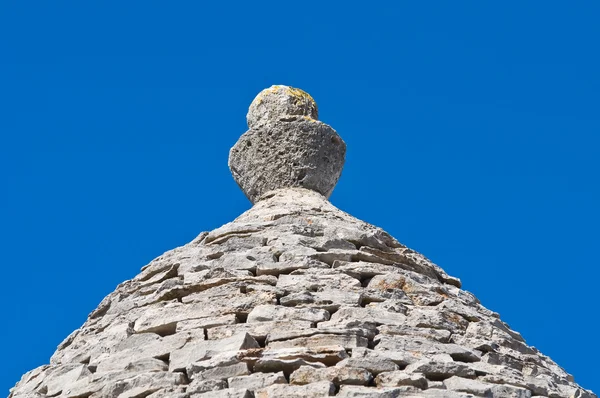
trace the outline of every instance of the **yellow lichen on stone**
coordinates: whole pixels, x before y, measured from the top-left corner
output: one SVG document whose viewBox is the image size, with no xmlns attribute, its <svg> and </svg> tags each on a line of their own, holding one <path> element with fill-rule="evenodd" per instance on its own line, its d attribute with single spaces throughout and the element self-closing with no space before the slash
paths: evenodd
<svg viewBox="0 0 600 398">
<path fill-rule="evenodd" d="M 312 97 L 307 93 L 304 91 L 300 89 L 291 87 L 287 87 L 287 90 L 289 94 L 297 99 L 297 101 L 306 102 L 310 103 L 316 107 L 316 103 Z"/>
<path fill-rule="evenodd" d="M 286 86 L 278 85 L 274 85 L 262 91 L 259 95 L 269 94 L 271 93 L 275 93 L 281 89 L 285 88 L 289 88 Z"/>
<path fill-rule="evenodd" d="M 267 94 L 275 93 L 286 86 L 276 85 L 274 85 L 270 87 L 261 91 L 257 96 L 254 101 L 258 104 L 257 105 L 262 103 L 263 101 L 263 97 Z"/>
<path fill-rule="evenodd" d="M 295 102 L 297 106 L 305 105 L 311 107 L 313 107 L 318 115 L 318 108 L 316 103 L 314 99 L 306 92 L 300 89 L 291 87 L 287 87 L 287 92 L 297 100 Z"/>
<path fill-rule="evenodd" d="M 251 128 L 271 124 L 281 119 L 282 120 L 291 116 L 303 117 L 307 120 L 313 121 L 318 120 L 318 109 L 315 101 L 309 94 L 300 89 L 283 85 L 274 85 L 261 91 L 251 103 L 247 116 L 248 126 Z"/>
<path fill-rule="evenodd" d="M 317 104 L 313 98 L 306 92 L 300 89 L 292 87 L 281 85 L 274 85 L 266 89 L 265 89 L 258 94 L 254 101 L 258 105 L 262 103 L 265 96 L 270 94 L 274 94 L 281 90 L 285 90 L 287 94 L 295 100 L 294 102 L 296 106 L 303 107 L 301 106 L 313 107 L 318 112 Z"/>
</svg>

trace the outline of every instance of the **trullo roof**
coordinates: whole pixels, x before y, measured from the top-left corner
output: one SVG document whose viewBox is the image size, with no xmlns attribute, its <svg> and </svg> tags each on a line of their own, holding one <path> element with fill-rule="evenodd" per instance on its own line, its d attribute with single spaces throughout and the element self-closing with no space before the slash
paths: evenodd
<svg viewBox="0 0 600 398">
<path fill-rule="evenodd" d="M 254 206 L 237 219 L 153 260 L 133 279 L 122 283 L 90 314 L 88 320 L 61 343 L 49 364 L 26 373 L 10 394 L 10 398 L 41 397 L 88 398 L 183 398 L 378 397 L 594 397 L 553 361 L 525 343 L 520 334 L 510 329 L 495 312 L 487 309 L 453 277 L 382 230 L 342 212 L 327 201 L 341 173 L 345 155 L 345 143 L 331 127 L 317 120 L 317 105 L 303 90 L 274 85 L 257 96 L 248 112 L 249 129 L 230 151 L 229 163 L 234 177 Z"/>
</svg>

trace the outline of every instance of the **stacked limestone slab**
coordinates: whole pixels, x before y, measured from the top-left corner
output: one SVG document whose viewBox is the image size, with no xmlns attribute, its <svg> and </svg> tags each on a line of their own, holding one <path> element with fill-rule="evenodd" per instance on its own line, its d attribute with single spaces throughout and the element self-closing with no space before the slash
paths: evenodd
<svg viewBox="0 0 600 398">
<path fill-rule="evenodd" d="M 10 398 L 36 397 L 95 398 L 226 397 L 230 398 L 313 397 L 595 397 L 549 358 L 525 343 L 521 336 L 500 320 L 498 314 L 483 307 L 471 293 L 460 289 L 460 281 L 384 232 L 337 209 L 319 191 L 299 186 L 284 186 L 290 182 L 282 178 L 282 186 L 254 197 L 256 204 L 234 221 L 208 233 L 201 233 L 193 242 L 164 254 L 145 266 L 137 277 L 118 286 L 90 315 L 85 324 L 61 343 L 49 364 L 26 373 L 10 394 Z M 308 163 L 308 174 L 318 175 L 321 171 Z M 293 123 L 297 118 L 287 118 L 276 123 Z M 305 167 L 296 158 L 294 167 Z"/>
</svg>

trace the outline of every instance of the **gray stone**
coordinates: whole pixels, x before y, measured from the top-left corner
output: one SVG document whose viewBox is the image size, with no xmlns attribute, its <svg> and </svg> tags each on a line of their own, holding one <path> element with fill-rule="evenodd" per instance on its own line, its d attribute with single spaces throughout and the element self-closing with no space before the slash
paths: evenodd
<svg viewBox="0 0 600 398">
<path fill-rule="evenodd" d="M 423 397 L 428 398 L 475 398 L 475 396 L 469 393 L 465 393 L 445 390 L 443 389 L 433 389 L 429 388 L 431 389 L 426 390 L 419 394 L 415 395 L 410 395 L 411 398 L 419 398 Z"/>
<path fill-rule="evenodd" d="M 336 367 L 344 367 L 361 368 L 365 369 L 375 376 L 381 373 L 394 371 L 399 369 L 398 365 L 391 360 L 386 358 L 364 357 L 366 358 L 348 358 L 343 360 L 336 364 Z"/>
<path fill-rule="evenodd" d="M 86 366 L 81 364 L 74 364 L 72 365 L 64 365 L 49 373 L 45 382 L 42 388 L 45 392 L 46 395 L 53 396 L 57 395 L 63 391 L 63 389 L 68 388 L 68 386 L 73 384 L 79 380 L 88 376 L 91 374 Z"/>
<path fill-rule="evenodd" d="M 18 394 L 26 395 L 29 394 L 35 394 L 35 392 L 45 380 L 46 375 L 52 368 L 48 365 L 43 365 L 28 372 L 23 375 L 20 380 L 15 387 L 11 388 L 10 391 L 11 396 Z"/>
<path fill-rule="evenodd" d="M 387 291 L 391 289 L 398 289 L 408 296 L 415 305 L 424 306 L 435 305 L 444 301 L 448 294 L 444 294 L 444 288 L 438 282 L 417 273 L 420 280 L 419 282 L 411 277 L 413 273 L 399 270 L 392 274 L 387 273 L 383 275 L 376 275 L 372 278 L 367 287 L 373 289 Z"/>
<path fill-rule="evenodd" d="M 328 396 L 333 396 L 335 393 L 335 387 L 333 383 L 324 381 L 302 385 L 291 385 L 277 384 L 255 391 L 255 398 L 320 398 Z"/>
<path fill-rule="evenodd" d="M 305 291 L 290 294 L 280 299 L 280 304 L 286 306 L 321 308 L 329 312 L 335 312 L 342 306 L 359 306 L 361 302 L 361 296 L 359 293 L 343 291 L 344 290 L 331 289 L 331 290 L 320 292 L 311 292 L 307 290 Z"/>
<path fill-rule="evenodd" d="M 268 347 L 273 348 L 306 347 L 314 347 L 338 345 L 343 347 L 346 349 L 352 349 L 358 347 L 368 347 L 368 340 L 364 337 L 353 335 L 320 334 L 308 337 L 302 337 L 294 339 L 269 342 Z"/>
<path fill-rule="evenodd" d="M 184 387 L 169 387 L 167 388 L 163 388 L 147 396 L 146 398 L 189 398 L 189 395 Z"/>
<path fill-rule="evenodd" d="M 443 382 L 446 388 L 446 389 L 461 392 L 471 393 L 476 395 L 485 396 L 491 394 L 491 388 L 495 385 L 475 380 L 461 377 L 453 376 L 446 379 Z"/>
<path fill-rule="evenodd" d="M 441 362 L 435 361 L 424 360 L 410 364 L 405 368 L 405 372 L 410 373 L 423 373 L 428 379 L 435 380 L 441 380 L 456 376 L 471 378 L 475 378 L 476 375 L 474 370 L 462 363 L 456 362 Z"/>
<path fill-rule="evenodd" d="M 397 325 L 403 325 L 406 321 L 406 317 L 404 314 L 377 309 L 354 307 L 343 307 L 331 316 L 332 325 L 335 322 L 350 320 L 357 320 L 365 322 L 369 322 L 378 325 L 386 324 Z"/>
<path fill-rule="evenodd" d="M 228 383 L 226 380 L 218 379 L 195 379 L 188 385 L 186 391 L 188 394 L 199 393 L 222 390 L 228 388 Z"/>
<path fill-rule="evenodd" d="M 51 364 L 56 365 L 74 363 L 82 363 L 89 362 L 91 358 L 95 358 L 112 349 L 129 336 L 128 330 L 130 329 L 128 320 L 119 319 L 110 324 L 100 326 L 94 325 L 93 333 L 76 333 L 68 345 L 63 345 L 62 349 L 57 350 L 50 360 Z M 101 328 L 103 333 L 95 333 L 96 327 Z"/>
<path fill-rule="evenodd" d="M 362 336 L 370 340 L 374 339 L 377 334 L 377 329 L 374 323 L 362 321 L 363 320 L 353 320 L 348 319 L 344 320 L 340 320 L 331 322 L 329 321 L 321 322 L 317 324 L 317 329 L 318 333 L 343 334 L 351 335 L 352 334 Z"/>
<path fill-rule="evenodd" d="M 305 254 L 301 256 L 297 255 L 293 256 L 293 258 L 286 260 L 286 258 L 292 257 L 290 252 L 284 252 L 280 257 L 278 262 L 259 264 L 258 263 L 256 272 L 258 276 L 265 275 L 272 275 L 277 276 L 283 274 L 288 274 L 299 269 L 316 268 L 321 268 L 323 269 L 330 268 L 328 264 L 321 262 L 317 260 L 305 257 Z M 307 250 L 301 250 L 304 252 Z"/>
<path fill-rule="evenodd" d="M 445 390 L 446 388 L 443 382 L 444 381 L 428 381 L 428 388 L 431 389 L 441 389 Z"/>
<path fill-rule="evenodd" d="M 236 324 L 238 322 L 237 317 L 233 314 L 229 314 L 224 316 L 205 318 L 195 319 L 189 320 L 185 320 L 177 322 L 176 332 L 180 332 L 189 330 L 200 329 L 204 329 L 213 328 L 219 326 Z"/>
<path fill-rule="evenodd" d="M 365 369 L 346 367 L 330 367 L 323 369 L 316 368 L 308 366 L 302 366 L 292 373 L 290 377 L 290 384 L 299 385 L 308 384 L 319 381 L 328 381 L 333 383 L 336 385 L 367 385 L 372 379 L 372 375 Z"/>
<path fill-rule="evenodd" d="M 379 344 L 374 348 L 378 351 L 397 352 L 418 352 L 423 356 L 431 357 L 435 355 L 442 354 L 450 355 L 453 359 L 465 362 L 478 362 L 480 358 L 477 352 L 460 346 L 455 344 L 443 344 L 430 340 L 418 337 L 394 336 L 382 335 L 379 338 Z"/>
<path fill-rule="evenodd" d="M 280 275 L 276 286 L 289 292 L 317 291 L 318 290 L 332 294 L 336 290 L 350 290 L 361 287 L 361 281 L 345 274 L 329 270 L 325 270 L 312 268 L 305 270 L 302 269 L 294 271 L 291 275 Z M 357 305 L 354 299 L 350 299 L 350 302 Z M 340 295 L 345 294 L 341 291 Z"/>
<path fill-rule="evenodd" d="M 532 398 L 532 392 L 527 389 L 513 386 L 509 385 L 495 385 L 491 387 L 491 397 L 496 398 Z"/>
<path fill-rule="evenodd" d="M 219 313 L 231 313 L 242 316 L 247 314 L 257 305 L 277 304 L 277 295 L 275 291 L 262 290 L 247 291 L 240 295 L 241 287 L 258 278 L 253 278 L 250 280 L 244 281 L 240 281 L 236 284 L 231 283 L 223 287 L 231 291 L 219 296 L 214 293 L 214 288 L 200 293 L 191 294 L 182 298 L 182 302 L 186 304 L 191 303 L 200 303 L 208 307 L 205 312 L 210 311 L 214 308 L 214 314 Z M 243 290 L 247 290 L 244 286 Z"/>
<path fill-rule="evenodd" d="M 329 326 L 327 322 L 320 322 L 316 328 L 310 326 L 306 327 L 299 325 L 298 329 L 293 329 L 292 327 L 275 329 L 268 333 L 267 340 L 267 344 L 270 344 L 274 342 L 293 340 L 299 338 L 308 337 L 325 334 L 352 336 L 361 336 L 371 340 L 374 336 L 374 332 L 369 325 L 358 322 L 355 324 L 340 325 L 336 323 L 334 326 Z"/>
<path fill-rule="evenodd" d="M 258 322 L 289 320 L 295 320 L 313 322 L 320 322 L 328 320 L 330 316 L 328 312 L 322 309 L 304 308 L 299 308 L 299 309 L 273 305 L 258 305 L 248 314 L 247 323 Z"/>
<path fill-rule="evenodd" d="M 376 338 L 375 341 L 379 341 L 382 335 L 388 335 L 395 336 L 393 335 L 416 337 L 420 337 L 444 343 L 448 343 L 452 333 L 448 330 L 416 327 L 412 327 L 407 325 L 380 325 L 377 329 L 381 335 Z"/>
<path fill-rule="evenodd" d="M 111 352 L 105 353 L 91 358 L 90 365 L 95 366 L 96 372 L 100 373 L 112 371 L 132 369 L 147 366 L 151 366 L 153 371 L 158 366 L 156 361 L 147 361 L 153 359 L 163 360 L 167 358 L 171 352 L 180 348 L 190 339 L 196 340 L 199 339 L 203 340 L 204 336 L 202 332 L 194 331 L 196 332 L 188 332 L 162 337 L 154 333 L 133 334 L 115 346 Z"/>
<path fill-rule="evenodd" d="M 294 116 L 306 116 L 312 119 L 318 119 L 318 111 L 317 106 L 313 98 L 307 93 L 300 89 L 282 85 L 274 85 L 261 91 L 252 102 L 249 108 L 247 116 L 247 123 L 249 128 L 260 128 L 269 126 Z"/>
<path fill-rule="evenodd" d="M 254 370 L 266 373 L 283 371 L 286 376 L 304 365 L 316 367 L 332 366 L 349 356 L 346 351 L 342 346 L 325 346 L 323 347 L 299 347 L 291 348 L 269 349 L 262 352 L 260 357 L 254 365 Z"/>
<path fill-rule="evenodd" d="M 255 373 L 246 376 L 242 376 L 232 377 L 228 379 L 228 384 L 230 388 L 246 388 L 250 390 L 255 390 L 263 388 L 275 384 L 287 384 L 287 381 L 285 377 L 283 372 L 278 372 L 276 373 Z"/>
<path fill-rule="evenodd" d="M 323 363 L 319 362 L 311 361 L 301 358 L 293 358 L 289 359 L 283 358 L 264 358 L 258 360 L 255 364 L 254 370 L 260 372 L 282 372 L 286 375 L 289 375 L 298 369 L 303 366 L 308 366 L 322 369 L 326 367 Z"/>
<path fill-rule="evenodd" d="M 180 303 L 171 303 L 166 305 L 160 302 L 158 305 L 145 308 L 144 314 L 135 321 L 134 330 L 137 333 L 147 333 L 154 332 L 160 334 L 167 333 L 171 333 L 177 329 L 177 322 L 201 318 L 209 318 L 213 314 L 207 314 L 206 311 L 202 311 L 203 305 L 184 305 Z M 215 311 L 215 315 L 220 316 L 220 314 Z"/>
<path fill-rule="evenodd" d="M 192 363 L 203 360 L 224 352 L 242 350 L 254 348 L 259 348 L 258 342 L 249 335 L 243 332 L 221 340 L 190 340 L 181 348 L 173 351 L 170 355 L 169 367 L 170 371 L 180 371 L 184 369 Z"/>
<path fill-rule="evenodd" d="M 358 386 L 346 386 L 341 386 L 341 387 L 336 397 L 347 398 L 388 398 L 409 397 L 413 397 L 417 398 L 422 396 L 423 391 L 413 386 L 389 387 L 383 387 L 377 388 Z"/>
<path fill-rule="evenodd" d="M 229 351 L 218 354 L 208 359 L 203 360 L 191 363 L 185 368 L 185 372 L 190 380 L 194 381 L 207 380 L 226 380 L 231 377 L 247 375 L 250 374 L 250 363 L 256 359 L 247 360 L 253 356 L 247 354 L 254 351 L 260 351 L 261 349 L 256 350 Z"/>
<path fill-rule="evenodd" d="M 162 371 L 168 371 L 168 364 L 163 360 L 155 358 L 145 358 L 130 362 L 124 369 L 129 372 L 139 372 Z"/>
<path fill-rule="evenodd" d="M 119 398 L 123 397 L 132 398 L 142 396 L 146 396 L 159 390 L 185 384 L 186 380 L 185 375 L 180 373 L 160 372 L 150 372 L 138 374 L 117 376 L 115 375 L 108 375 L 101 379 L 97 379 L 97 383 L 76 383 L 70 386 L 68 390 L 61 395 L 70 398 L 75 398 L 83 396 L 88 396 L 91 398 Z"/>
<path fill-rule="evenodd" d="M 375 361 L 377 362 L 384 361 L 390 361 L 399 366 L 404 367 L 409 364 L 422 360 L 422 356 L 419 352 L 399 351 L 394 351 L 376 350 L 361 348 L 357 348 L 352 351 L 352 359 Z M 390 369 L 387 371 L 395 370 L 397 369 Z"/>
<path fill-rule="evenodd" d="M 239 362 L 231 364 L 226 364 L 206 369 L 201 369 L 203 366 L 201 361 L 188 366 L 188 373 L 192 378 L 194 380 L 226 380 L 233 377 L 242 376 L 250 374 L 249 364 L 243 362 Z"/>
<path fill-rule="evenodd" d="M 419 388 L 424 390 L 428 388 L 428 382 L 423 374 L 415 373 L 408 373 L 404 371 L 393 371 L 381 373 L 376 377 L 375 382 L 377 386 L 382 387 L 412 386 Z"/>
<path fill-rule="evenodd" d="M 470 323 L 463 318 L 463 317 L 455 313 L 443 311 L 437 307 L 416 307 L 411 310 L 406 322 L 407 325 L 415 327 L 449 330 L 453 333 L 464 333 Z"/>
<path fill-rule="evenodd" d="M 217 390 L 208 392 L 191 394 L 188 398 L 250 398 L 254 398 L 253 394 L 245 388 L 226 388 L 228 389 Z"/>
<path fill-rule="evenodd" d="M 282 188 L 301 187 L 313 190 L 329 198 L 341 174 L 345 158 L 346 146 L 338 134 L 330 126 L 316 120 L 316 113 L 310 110 L 317 107 L 309 95 L 299 90 L 283 86 L 277 86 L 256 97 L 247 116 L 250 130 L 243 134 L 231 150 L 229 156 L 229 166 L 234 178 L 249 199 L 254 203 L 270 191 Z"/>
<path fill-rule="evenodd" d="M 382 275 L 393 274 L 399 271 L 398 267 L 397 267 L 392 264 L 389 265 L 373 262 L 362 261 L 350 258 L 348 261 L 336 261 L 332 264 L 332 268 L 360 280 L 368 281 L 367 288 L 366 290 L 371 290 L 376 291 L 379 293 L 388 291 L 388 289 L 383 286 L 379 288 L 368 287 L 370 283 L 370 279 L 378 275 Z M 400 293 L 403 297 L 406 294 L 400 289 L 391 289 L 396 293 Z M 406 304 L 412 304 L 412 301 L 408 300 Z"/>
<path fill-rule="evenodd" d="M 308 321 L 290 320 L 275 320 L 273 321 L 266 321 L 247 323 L 241 323 L 229 326 L 211 328 L 207 330 L 207 335 L 209 340 L 222 339 L 233 336 L 235 334 L 243 332 L 247 333 L 258 341 L 264 341 L 269 336 L 277 336 L 281 335 L 286 337 L 287 340 L 291 338 L 317 334 L 319 331 L 311 327 L 313 323 Z M 305 331 L 311 331 L 306 335 Z"/>
</svg>

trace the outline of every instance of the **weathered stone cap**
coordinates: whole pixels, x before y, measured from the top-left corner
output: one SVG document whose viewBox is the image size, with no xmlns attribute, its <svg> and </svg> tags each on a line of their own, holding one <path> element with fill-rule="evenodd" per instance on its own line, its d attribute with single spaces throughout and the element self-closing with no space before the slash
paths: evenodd
<svg viewBox="0 0 600 398">
<path fill-rule="evenodd" d="M 318 121 L 318 110 L 317 105 L 313 98 L 307 93 L 300 89 L 282 85 L 274 85 L 269 88 L 265 89 L 258 94 L 250 105 L 247 115 L 247 124 L 250 129 L 257 129 L 277 123 L 278 121 L 301 116 L 313 119 Z"/>
<path fill-rule="evenodd" d="M 255 204 L 267 192 L 282 188 L 301 187 L 316 191 L 328 198 L 331 194 L 341 174 L 345 158 L 346 145 L 336 131 L 328 125 L 317 120 L 318 114 L 316 103 L 310 95 L 300 89 L 278 85 L 264 90 L 256 97 L 250 106 L 247 116 L 249 131 L 243 134 L 231 150 L 229 157 L 229 166 L 235 180 L 248 198 Z"/>
</svg>

